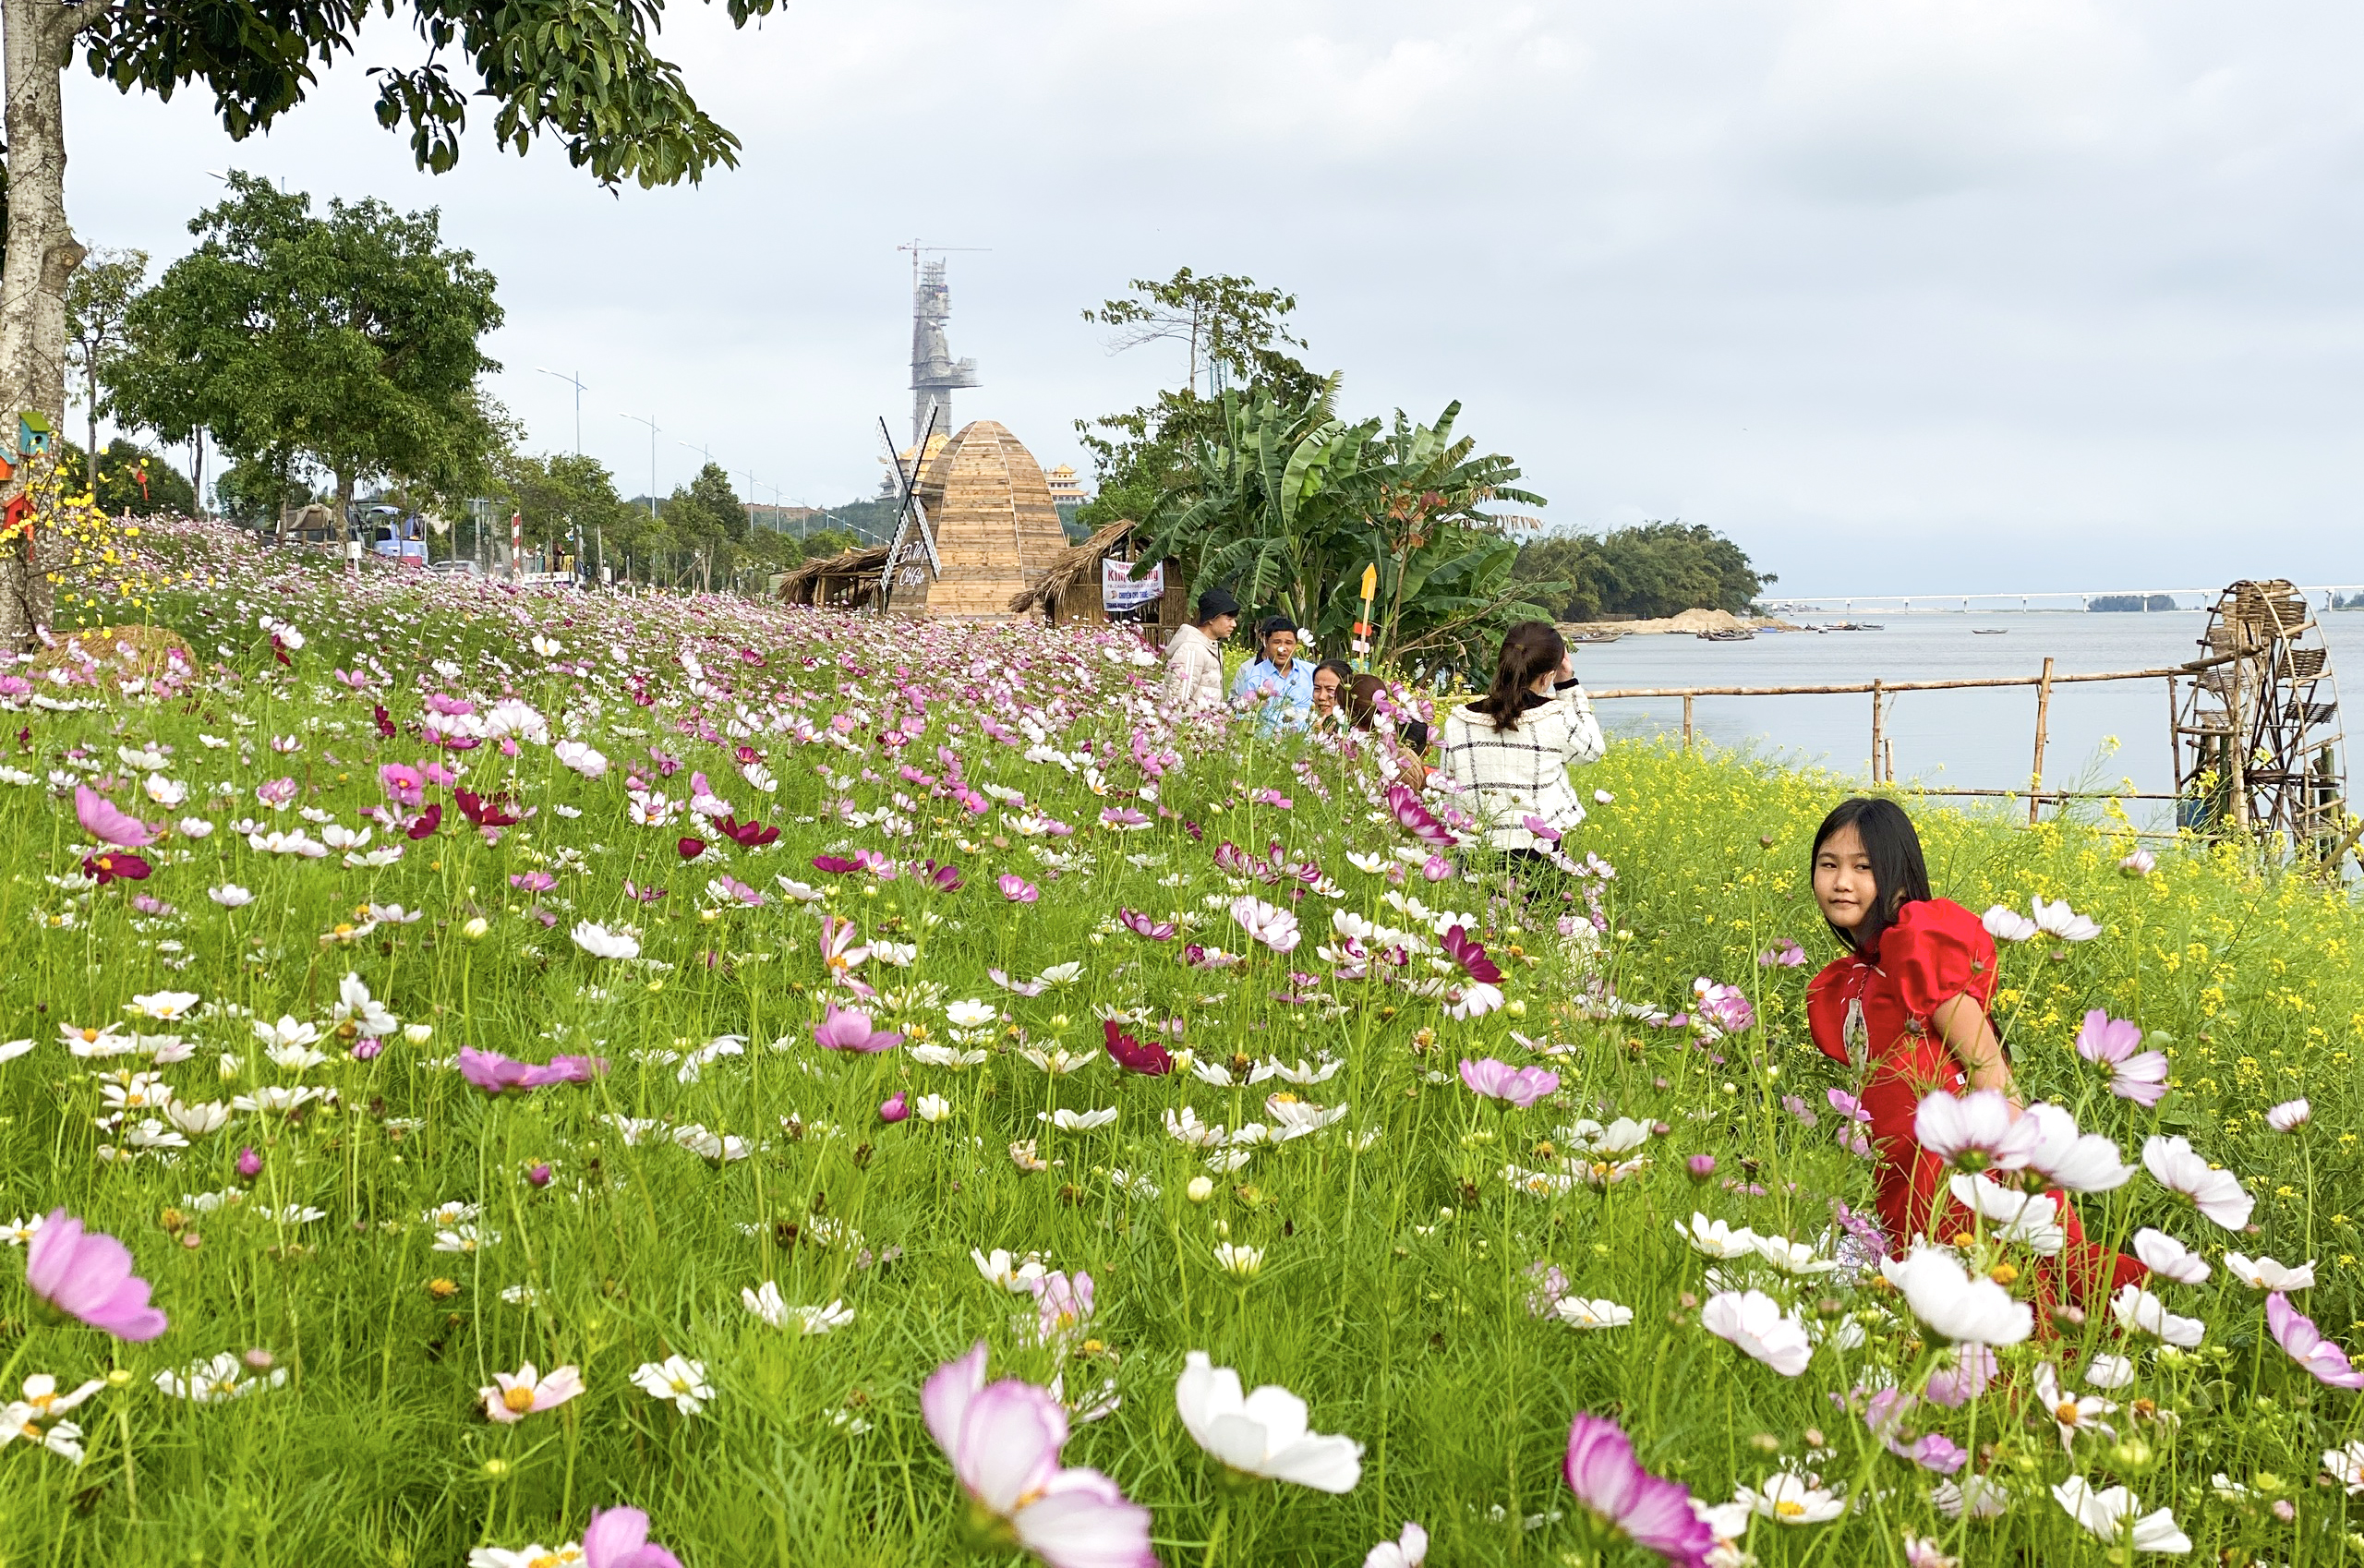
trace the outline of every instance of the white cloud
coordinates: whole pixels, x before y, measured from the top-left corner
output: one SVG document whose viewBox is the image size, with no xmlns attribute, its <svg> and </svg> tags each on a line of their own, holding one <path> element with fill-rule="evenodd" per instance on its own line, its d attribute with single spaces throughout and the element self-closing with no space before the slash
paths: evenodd
<svg viewBox="0 0 2364 1568">
<path fill-rule="evenodd" d="M 2087 585 L 2168 559 L 2199 582 L 2273 570 L 2318 580 L 2364 576 L 2353 547 L 2364 342 L 2354 233 L 2364 116 L 2346 77 L 2364 19 L 2320 1 L 2238 16 L 2189 0 L 1856 0 L 1416 6 L 1398 0 L 1045 0 L 983 8 L 886 0 L 860 7 L 798 7 L 741 35 L 698 6 L 669 10 L 666 41 L 709 109 L 745 139 L 743 165 L 694 190 L 603 195 L 548 149 L 520 163 L 474 136 L 457 174 L 431 180 L 368 118 L 367 80 L 349 64 L 271 137 L 231 146 L 193 93 L 163 107 L 69 75 L 70 202 L 86 242 L 180 248 L 180 221 L 220 189 L 202 171 L 237 163 L 313 191 L 443 207 L 447 230 L 503 280 L 501 392 L 544 446 L 573 443 L 572 392 L 534 366 L 584 373 L 584 439 L 633 491 L 648 484 L 648 439 L 618 413 L 657 413 L 658 488 L 686 480 L 700 445 L 799 500 L 840 501 L 874 482 L 874 414 L 905 432 L 909 237 L 991 248 L 953 258 L 955 351 L 980 359 L 984 383 L 959 410 L 1007 422 L 1047 461 L 1078 460 L 1070 421 L 1142 400 L 1180 356 L 1155 346 L 1112 357 L 1078 312 L 1140 275 L 1235 270 L 1297 293 L 1314 363 L 1345 369 L 1349 407 L 1432 415 L 1458 396 L 1465 432 L 1520 457 L 1562 526 L 1678 515 L 1730 531 L 1795 588 Z"/>
</svg>

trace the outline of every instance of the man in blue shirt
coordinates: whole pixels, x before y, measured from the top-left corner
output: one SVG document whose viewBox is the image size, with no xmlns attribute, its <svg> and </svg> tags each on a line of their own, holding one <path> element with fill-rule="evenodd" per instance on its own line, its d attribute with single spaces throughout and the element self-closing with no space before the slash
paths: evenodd
<svg viewBox="0 0 2364 1568">
<path fill-rule="evenodd" d="M 1313 668 L 1297 658 L 1297 642 L 1295 627 L 1287 618 L 1273 615 L 1258 627 L 1264 647 L 1264 656 L 1244 668 L 1235 681 L 1231 694 L 1236 700 L 1245 699 L 1257 708 L 1260 725 L 1268 730 L 1302 728 L 1308 720 L 1312 702 Z"/>
</svg>

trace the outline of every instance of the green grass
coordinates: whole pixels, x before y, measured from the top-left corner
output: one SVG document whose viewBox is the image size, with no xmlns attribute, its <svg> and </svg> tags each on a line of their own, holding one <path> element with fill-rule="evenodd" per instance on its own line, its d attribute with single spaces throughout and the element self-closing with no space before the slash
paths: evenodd
<svg viewBox="0 0 2364 1568">
<path fill-rule="evenodd" d="M 1697 1326 L 1707 1265 L 1674 1233 L 1695 1211 L 1822 1243 L 1835 1200 L 1869 1207 L 1868 1169 L 1839 1150 L 1822 1092 L 1842 1080 L 1803 1038 L 1803 970 L 1755 962 L 1779 937 L 1830 954 L 1802 879 L 1807 840 L 1838 782 L 1731 758 L 1621 744 L 1582 783 L 1612 793 L 1574 846 L 1613 863 L 1598 954 L 1482 882 L 1409 883 L 1431 907 L 1480 912 L 1512 1007 L 1468 1022 L 1399 987 L 1328 979 L 1329 911 L 1409 924 L 1345 857 L 1406 842 L 1362 795 L 1360 764 L 1202 729 L 1150 742 L 1182 754 L 1147 832 L 1098 826 L 1140 787 L 1128 668 L 1087 636 L 881 625 L 705 601 L 528 597 L 291 571 L 173 534 L 147 547 L 210 572 L 155 598 L 210 669 L 167 699 L 39 685 L 90 708 L 10 712 L 7 764 L 35 782 L 0 786 L 0 1037 L 36 1043 L 0 1068 L 0 1218 L 61 1206 L 127 1240 L 173 1327 L 147 1346 L 48 1321 L 0 1262 L 0 1353 L 66 1381 L 127 1374 L 83 1406 L 85 1465 L 16 1442 L 0 1449 L 0 1562 L 427 1564 L 578 1536 L 590 1508 L 632 1502 L 687 1564 L 915 1563 L 962 1555 L 956 1487 L 917 1414 L 920 1383 L 981 1337 L 1004 1374 L 1122 1394 L 1067 1448 L 1148 1506 L 1167 1563 L 1347 1563 L 1417 1519 L 1438 1564 L 1590 1562 L 1598 1546 L 1558 1472 L 1575 1411 L 1615 1416 L 1649 1465 L 1716 1502 L 1786 1464 L 1812 1468 L 1866 1505 L 1827 1525 L 1755 1523 L 1745 1544 L 1765 1563 L 1898 1562 L 1903 1535 L 1934 1536 L 1968 1563 L 2101 1559 L 2047 1491 L 2072 1472 L 2171 1509 L 2201 1554 L 2298 1564 L 2353 1561 L 2357 1503 L 2317 1478 L 2323 1451 L 2358 1437 L 2358 1394 L 2318 1387 L 2264 1336 L 2260 1297 L 2226 1278 L 2160 1291 L 2209 1329 L 2197 1355 L 2140 1357 L 2140 1417 L 2064 1455 L 2051 1423 L 2004 1387 L 1936 1422 L 2012 1494 L 2003 1518 L 1962 1526 L 1931 1508 L 1928 1476 L 1881 1451 L 1831 1397 L 1926 1369 L 1926 1351 L 1895 1294 L 1821 1279 L 1794 1291 L 1807 1317 L 1866 1335 L 1786 1380 Z M 2348 897 L 2192 845 L 2141 880 L 2116 870 L 2132 841 L 2107 821 L 2036 828 L 1917 807 L 1939 892 L 1972 907 L 2059 896 L 2105 924 L 2097 942 L 2009 950 L 1998 1009 L 2028 1084 L 2134 1152 L 2150 1131 L 2182 1132 L 2259 1195 L 2255 1237 L 2218 1234 L 2145 1177 L 2081 1208 L 2102 1236 L 2155 1223 L 2199 1248 L 2320 1260 L 2300 1305 L 2333 1337 L 2358 1344 L 2359 914 Z M 428 754 L 410 735 L 380 741 L 371 707 L 415 725 L 433 690 L 519 698 L 612 761 L 597 782 L 560 767 L 546 744 L 464 753 L 470 788 L 510 787 L 539 814 L 491 844 L 457 819 L 378 869 L 255 852 L 229 822 L 297 827 L 306 806 L 357 827 L 382 764 Z M 1232 1126 L 1271 1118 L 1256 1088 L 1029 1066 L 1018 1043 L 1099 1054 L 1101 1008 L 1176 1019 L 1200 1060 L 1335 1058 L 1337 1075 L 1297 1092 L 1349 1114 L 1187 1197 L 1203 1160 L 1161 1127 L 1168 1107 Z M 289 1081 L 338 1091 L 296 1116 L 242 1115 L 165 1159 L 101 1160 L 103 1074 L 129 1062 L 70 1056 L 58 1031 L 122 1020 L 131 997 L 171 988 L 204 997 L 165 1083 L 192 1104 Z M 1305 1396 L 1315 1428 L 1367 1445 L 1352 1493 L 1227 1485 L 1179 1424 L 1172 1387 L 1188 1349 Z M 861 971 L 904 1003 L 880 1015 L 945 1041 L 949 1002 L 992 1002 L 991 1058 L 963 1071 L 819 1051 L 820 921 L 773 879 L 819 883 L 866 938 L 915 944 L 911 968 Z M 82 836 L 50 775 L 106 778 L 127 810 L 211 820 L 211 838 L 170 839 L 148 882 L 64 887 Z M 740 809 L 782 829 L 776 846 L 679 859 L 680 833 L 628 821 L 625 768 L 669 751 Z M 1303 899 L 1304 945 L 1283 960 L 1202 901 L 1242 890 L 1212 860 L 1221 840 L 1317 860 L 1344 895 Z M 969 1252 L 1000 1246 L 1093 1275 L 1099 1306 L 1086 1342 L 1055 1351 L 1020 1331 L 1031 1305 L 983 1282 Z M 2085 1008 L 2133 1018 L 2172 1051 L 2176 1088 L 2154 1116 L 2109 1101 L 2070 1048 Z M 1667 1125 L 1630 1179 L 1538 1199 L 1502 1179 L 1567 1154 L 1569 1123 L 1622 1115 Z M 1675 1010 L 1701 976 L 1747 988 L 1761 1027 L 1712 1046 L 1581 1009 L 1588 983 Z M 898 778 L 957 742 L 970 782 L 1020 790 L 1075 836 L 1035 839 Z M 1562 1043 L 1561 1093 L 1523 1113 L 1480 1104 L 1453 1076 L 1464 1055 L 1534 1061 L 1510 1031 Z M 488 1101 L 445 1063 L 463 1044 L 537 1061 L 580 1050 L 609 1063 L 597 1080 Z M 582 1368 L 584 1396 L 509 1428 L 484 1419 L 475 1391 L 525 1361 Z M 159 1369 L 268 1351 L 286 1385 L 204 1405 L 165 1396 Z M 352 1061 L 331 1017 L 348 971 L 428 1040 Z M 1630 1327 L 1580 1333 L 1527 1310 L 1535 1261 L 1634 1311 Z M 1243 969 L 1200 972 L 1112 922 L 1119 907 L 1197 920 L 1187 938 L 1255 955 Z M 810 857 L 862 848 L 959 866 L 959 892 L 813 871 Z M 678 1353 L 704 1362 L 716 1397 L 688 1418 L 633 1385 L 633 1369 Z M 768 1329 L 739 1299 L 766 1279 L 797 1306 L 844 1300 L 855 1321 L 825 1336 Z M 320 1025 L 329 1061 L 293 1074 L 260 1059 L 247 1015 Z M 1089 739 L 1107 790 L 980 731 L 1034 720 L 1070 761 Z M 2014 1389 L 2036 1361 L 2114 1344 L 2100 1321 L 2002 1355 Z M 118 750 L 157 743 L 191 797 L 168 814 Z M 567 938 L 577 919 L 639 928 L 641 960 L 595 960 Z M 696 728 L 737 722 L 778 781 L 764 794 Z M 480 1204 L 478 1249 L 438 1252 L 428 1210 Z M 945 1095 L 949 1120 L 882 1125 L 875 1107 L 896 1090 Z M 898 684 L 928 688 L 925 730 L 891 759 L 875 739 L 911 706 Z M 703 1160 L 667 1134 L 688 1123 L 746 1141 L 745 1159 Z M 844 748 L 763 729 L 860 710 Z M 835 803 L 874 814 L 904 791 L 908 837 L 831 819 Z M 992 984 L 1072 961 L 1079 978 L 1028 1000 Z M 2303 1138 L 2267 1131 L 2262 1110 L 2304 1093 L 2315 1117 Z M 771 901 L 715 913 L 706 886 L 726 871 Z M 283 669 L 254 626 L 264 612 L 308 634 Z M 1215 1268 L 1219 1240 L 1264 1249 L 1253 1279 Z M 1107 1105 L 1113 1127 L 1069 1133 L 1037 1116 Z M 257 804 L 255 786 L 286 777 L 302 793 L 283 813 Z M 353 936 L 366 902 L 425 911 Z M 728 1034 L 746 1044 L 683 1074 L 683 1056 Z M 1038 904 L 1004 902 L 1004 871 L 1039 886 Z M 1020 1171 L 1008 1147 L 1031 1138 L 1053 1169 Z M 233 881 L 257 897 L 226 911 L 205 890 Z M 331 679 L 374 658 L 366 695 Z"/>
</svg>

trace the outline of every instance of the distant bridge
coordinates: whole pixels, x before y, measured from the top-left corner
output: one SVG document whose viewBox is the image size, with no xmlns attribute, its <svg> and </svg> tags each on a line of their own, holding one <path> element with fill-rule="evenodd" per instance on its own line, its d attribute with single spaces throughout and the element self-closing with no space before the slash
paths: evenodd
<svg viewBox="0 0 2364 1568">
<path fill-rule="evenodd" d="M 2213 604 L 2224 591 L 2224 585 L 2200 587 L 2110 588 L 2099 590 L 2063 590 L 1982 593 L 1787 595 L 1767 601 L 1776 610 L 1798 609 L 1885 609 L 1959 611 L 2068 607 L 2065 601 L 2075 601 L 2075 608 L 2083 609 L 2099 597 L 2139 597 L 2146 603 L 2153 596 L 2176 599 L 2177 609 L 2202 609 Z M 2364 584 L 2306 585 L 2296 590 L 2330 609 L 2340 598 L 2364 594 Z"/>
</svg>

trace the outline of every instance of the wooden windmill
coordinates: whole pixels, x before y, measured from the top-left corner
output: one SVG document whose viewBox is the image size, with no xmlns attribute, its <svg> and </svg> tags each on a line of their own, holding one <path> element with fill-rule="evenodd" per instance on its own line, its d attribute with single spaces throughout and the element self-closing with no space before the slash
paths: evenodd
<svg viewBox="0 0 2364 1568">
<path fill-rule="evenodd" d="M 943 568 L 926 511 L 919 494 L 919 472 L 926 460 L 942 410 L 931 407 L 908 468 L 895 448 L 886 424 L 882 416 L 880 426 L 886 461 L 897 483 L 899 501 L 896 519 L 874 601 L 881 612 L 889 609 L 896 586 L 923 587 L 925 582 L 917 557 L 923 552 L 927 561 L 926 573 L 940 577 Z"/>
<path fill-rule="evenodd" d="M 2179 826 L 2201 831 L 2280 835 L 2297 856 L 2336 863 L 2353 841 L 2347 820 L 2342 728 L 2330 652 L 2304 596 L 2286 580 L 2239 581 L 2225 589 L 2211 611 L 2198 669 L 2176 700 L 2175 724 Z"/>
</svg>

